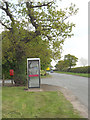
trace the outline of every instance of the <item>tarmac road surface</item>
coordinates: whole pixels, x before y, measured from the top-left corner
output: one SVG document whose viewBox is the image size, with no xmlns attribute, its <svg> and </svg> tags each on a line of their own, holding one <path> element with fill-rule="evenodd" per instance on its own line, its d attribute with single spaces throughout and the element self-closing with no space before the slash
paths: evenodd
<svg viewBox="0 0 90 120">
<path fill-rule="evenodd" d="M 41 80 L 41 84 L 45 84 L 54 85 L 66 88 L 70 90 L 77 98 L 80 102 L 81 103 L 87 107 L 88 109 L 88 78 L 84 77 L 77 76 L 73 75 L 70 75 L 58 73 L 51 73 L 49 74 L 53 77 L 46 78 L 42 78 Z"/>
</svg>

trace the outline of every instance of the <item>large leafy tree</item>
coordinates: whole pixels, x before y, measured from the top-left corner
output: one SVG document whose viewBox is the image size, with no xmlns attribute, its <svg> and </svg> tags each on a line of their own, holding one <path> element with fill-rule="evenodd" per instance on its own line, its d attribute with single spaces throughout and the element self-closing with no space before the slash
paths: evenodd
<svg viewBox="0 0 90 120">
<path fill-rule="evenodd" d="M 57 70 L 64 71 L 68 71 L 72 68 L 71 67 L 75 66 L 77 61 L 78 61 L 78 58 L 73 55 L 68 54 L 64 56 L 64 60 L 62 60 L 58 61 L 58 62 L 55 67 L 56 67 Z"/>
<path fill-rule="evenodd" d="M 75 66 L 77 61 L 78 61 L 78 58 L 73 55 L 68 54 L 64 56 L 64 60 L 67 65 L 68 65 L 69 69 L 70 70 L 72 66 Z"/>
<path fill-rule="evenodd" d="M 57 70 L 62 71 L 64 71 L 62 70 L 68 67 L 68 66 L 64 60 L 62 60 L 58 61 L 58 62 L 55 66 Z"/>
<path fill-rule="evenodd" d="M 13 66 L 15 67 L 15 74 L 16 78 L 15 79 L 15 83 L 21 84 L 21 79 L 25 77 L 22 76 L 21 78 L 21 74 L 25 74 L 25 65 L 24 65 L 26 57 L 40 57 L 41 59 L 41 63 L 43 68 L 48 64 L 50 63 L 51 58 L 55 59 L 59 59 L 61 54 L 62 45 L 67 37 L 71 37 L 73 35 L 72 32 L 72 28 L 75 27 L 75 24 L 69 22 L 68 18 L 77 13 L 78 9 L 74 7 L 76 6 L 72 4 L 71 5 L 71 6 L 63 10 L 59 8 L 56 5 L 56 1 L 44 2 L 46 1 L 40 2 L 35 2 L 31 1 L 27 2 L 21 2 L 18 4 L 10 3 L 3 0 L 3 1 L 0 2 L 0 8 L 2 11 L 2 16 L 0 22 L 8 31 L 3 32 L 2 36 L 3 44 L 3 65 L 9 65 L 10 67 Z M 4 45 L 7 44 L 7 46 Z"/>
<path fill-rule="evenodd" d="M 42 41 L 42 39 L 40 37 L 36 37 L 32 41 L 26 42 L 22 40 L 22 42 L 21 42 L 21 39 L 23 37 L 23 35 L 28 36 L 24 34 L 28 34 L 27 31 L 24 30 L 23 32 L 22 32 L 23 34 L 22 35 L 20 34 L 18 36 L 12 36 L 12 34 L 8 31 L 7 32 L 3 32 L 2 37 L 3 37 L 3 42 L 2 42 L 3 44 L 2 44 L 2 48 L 3 48 L 3 70 L 4 70 L 4 73 L 6 71 L 6 72 L 9 71 L 9 69 L 14 69 L 15 72 L 15 75 L 14 76 L 16 77 L 14 79 L 15 79 L 15 82 L 16 84 L 22 84 L 25 83 L 25 79 L 26 79 L 25 73 L 26 73 L 26 60 L 27 60 L 27 58 L 31 57 L 32 58 L 36 57 L 36 58 L 39 57 L 41 59 L 41 67 L 42 69 L 45 69 L 50 63 L 51 62 L 51 59 L 50 59 L 51 58 L 51 50 L 50 49 L 47 49 L 48 46 L 45 41 Z M 29 38 L 29 40 L 30 38 L 32 39 L 32 36 L 31 35 L 28 35 Z M 13 44 L 13 40 L 16 39 L 16 43 Z M 21 35 L 22 37 L 19 36 Z M 19 37 L 21 38 L 19 39 Z M 19 40 L 17 41 L 17 40 Z M 22 79 L 22 81 L 21 80 Z M 23 32 L 24 32 L 24 33 Z M 25 33 L 26 32 L 26 33 Z M 4 36 L 4 37 L 3 37 Z M 46 57 L 45 57 L 46 56 Z"/>
</svg>

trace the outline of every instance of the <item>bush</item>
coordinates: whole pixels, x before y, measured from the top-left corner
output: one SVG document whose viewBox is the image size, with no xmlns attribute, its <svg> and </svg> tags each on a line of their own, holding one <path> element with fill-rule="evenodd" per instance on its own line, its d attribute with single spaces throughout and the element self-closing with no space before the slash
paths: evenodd
<svg viewBox="0 0 90 120">
<path fill-rule="evenodd" d="M 11 79 L 11 77 L 9 71 L 10 70 L 2 72 L 3 79 Z"/>
<path fill-rule="evenodd" d="M 46 71 L 44 70 L 40 70 L 40 74 L 41 76 L 45 76 L 46 75 Z"/>
<path fill-rule="evenodd" d="M 27 83 L 27 76 L 24 74 L 16 74 L 18 75 L 14 76 L 14 81 L 16 85 L 26 85 Z"/>
<path fill-rule="evenodd" d="M 68 72 L 68 68 L 64 68 L 63 67 L 62 72 Z"/>
<path fill-rule="evenodd" d="M 80 73 L 90 73 L 90 66 L 84 66 L 86 67 L 81 67 L 71 68 L 69 72 Z"/>
</svg>

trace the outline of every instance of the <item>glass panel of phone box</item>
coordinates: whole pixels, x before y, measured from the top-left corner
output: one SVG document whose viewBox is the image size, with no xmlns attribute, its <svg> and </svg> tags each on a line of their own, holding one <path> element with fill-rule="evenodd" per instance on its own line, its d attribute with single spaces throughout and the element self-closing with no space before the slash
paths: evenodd
<svg viewBox="0 0 90 120">
<path fill-rule="evenodd" d="M 28 87 L 39 87 L 40 86 L 39 83 L 39 61 L 37 60 L 29 60 L 28 63 L 28 75 L 29 79 L 28 83 Z"/>
</svg>

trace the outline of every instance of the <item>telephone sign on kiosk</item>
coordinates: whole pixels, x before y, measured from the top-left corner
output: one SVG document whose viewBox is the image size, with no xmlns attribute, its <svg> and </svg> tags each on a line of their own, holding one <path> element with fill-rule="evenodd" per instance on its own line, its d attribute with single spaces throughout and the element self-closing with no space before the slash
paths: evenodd
<svg viewBox="0 0 90 120">
<path fill-rule="evenodd" d="M 28 84 L 28 88 L 40 88 L 40 58 L 27 58 L 27 74 Z"/>
</svg>

